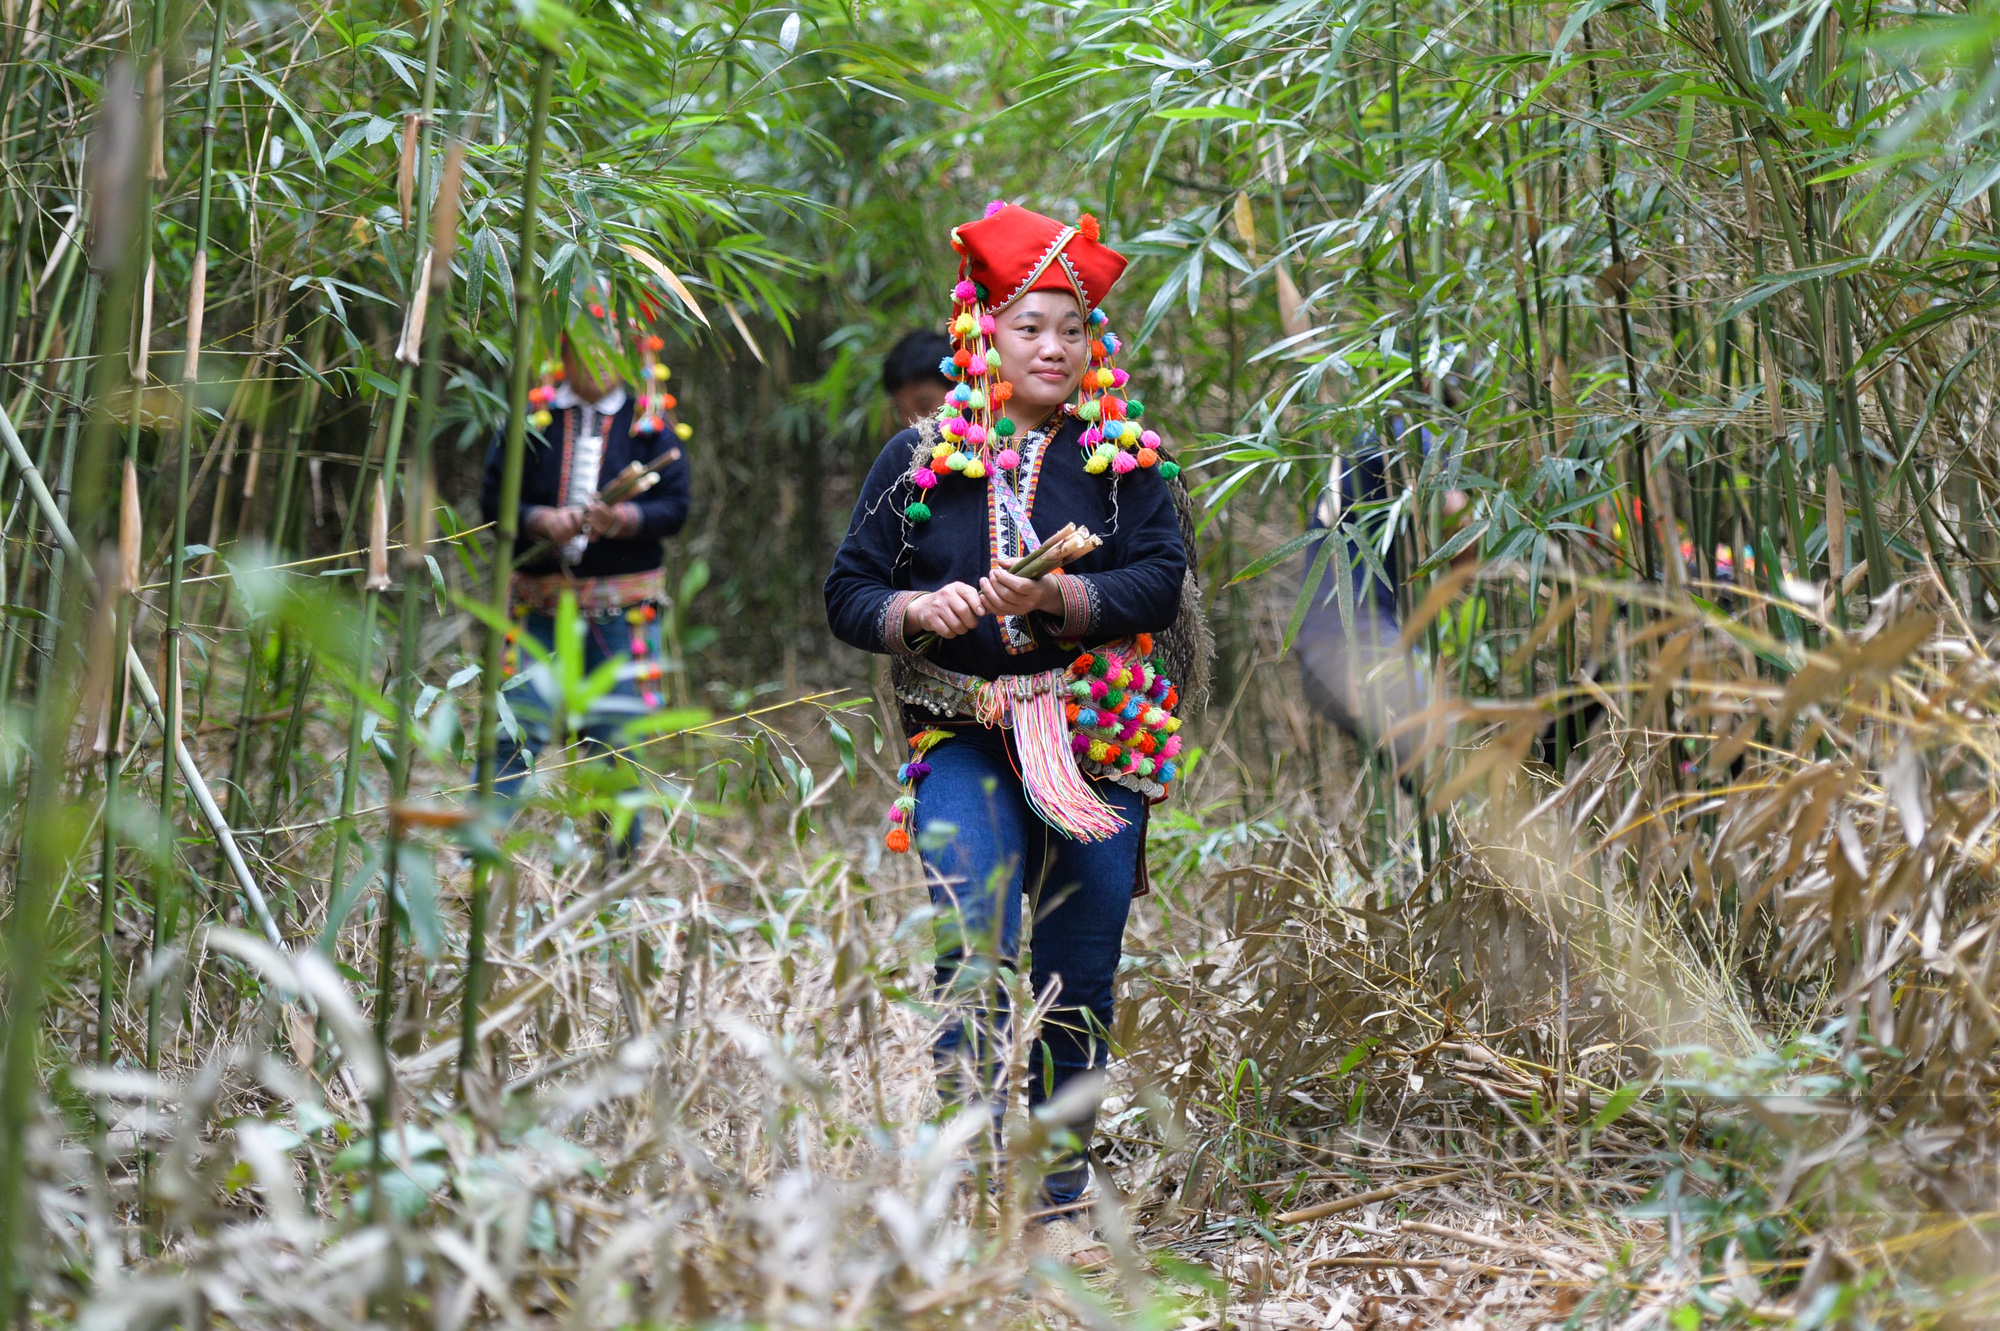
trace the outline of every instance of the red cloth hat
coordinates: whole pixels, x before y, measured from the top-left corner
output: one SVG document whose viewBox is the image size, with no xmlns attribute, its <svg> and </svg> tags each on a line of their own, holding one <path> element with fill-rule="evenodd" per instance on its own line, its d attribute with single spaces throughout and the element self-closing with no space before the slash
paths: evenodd
<svg viewBox="0 0 2000 1331">
<path fill-rule="evenodd" d="M 1001 203 L 981 219 L 953 229 L 952 246 L 964 257 L 964 273 L 986 290 L 985 308 L 998 312 L 1033 290 L 1067 291 L 1077 296 L 1086 314 L 1104 301 L 1128 264 L 1126 258 L 1100 242 L 1097 220 L 1086 213 L 1073 227 L 1024 207 Z"/>
</svg>

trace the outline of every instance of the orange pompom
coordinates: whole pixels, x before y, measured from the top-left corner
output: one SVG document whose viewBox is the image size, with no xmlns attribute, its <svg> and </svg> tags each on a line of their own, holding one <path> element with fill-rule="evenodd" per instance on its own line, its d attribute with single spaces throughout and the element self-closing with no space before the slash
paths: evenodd
<svg viewBox="0 0 2000 1331">
<path fill-rule="evenodd" d="M 1078 704 L 1072 702 L 1067 704 L 1065 709 L 1067 721 L 1072 725 L 1076 722 L 1080 709 Z"/>
<path fill-rule="evenodd" d="M 989 399 L 996 406 L 1009 401 L 1013 395 L 1013 385 L 1005 380 L 993 386 L 989 394 Z"/>
<path fill-rule="evenodd" d="M 903 853 L 909 850 L 910 844 L 910 839 L 906 830 L 899 826 L 890 830 L 886 836 L 885 843 L 887 849 L 893 853 Z"/>
<path fill-rule="evenodd" d="M 1170 711 L 1177 705 L 1180 696 L 1176 687 L 1170 686 L 1162 702 L 1164 708 Z"/>
<path fill-rule="evenodd" d="M 1099 222 L 1092 214 L 1084 213 L 1079 220 L 1077 229 L 1084 239 L 1094 242 L 1100 240 L 1101 230 Z"/>
<path fill-rule="evenodd" d="M 678 406 L 677 399 L 673 394 L 662 394 L 660 400 L 660 404 L 663 410 L 673 410 Z"/>
<path fill-rule="evenodd" d="M 1135 746 L 1143 753 L 1149 755 L 1157 749 L 1157 741 L 1149 734 L 1142 734 L 1135 739 Z"/>
<path fill-rule="evenodd" d="M 1154 466 L 1158 460 L 1158 454 L 1154 449 L 1147 447 L 1142 447 L 1136 451 L 1135 459 L 1140 467 L 1147 468 Z"/>
<path fill-rule="evenodd" d="M 968 366 L 971 359 L 971 352 L 967 349 L 962 347 L 953 354 L 953 363 L 961 368 Z"/>
<path fill-rule="evenodd" d="M 1152 635 L 1147 633 L 1140 633 L 1134 640 L 1139 657 L 1143 658 L 1151 655 L 1154 649 L 1154 641 Z"/>
<path fill-rule="evenodd" d="M 1106 353 L 1105 345 L 1099 340 L 1091 340 L 1088 351 L 1093 359 L 1103 359 Z"/>
<path fill-rule="evenodd" d="M 1104 762 L 1108 764 L 1116 764 L 1123 758 L 1123 752 L 1119 745 L 1107 744 Z"/>
</svg>

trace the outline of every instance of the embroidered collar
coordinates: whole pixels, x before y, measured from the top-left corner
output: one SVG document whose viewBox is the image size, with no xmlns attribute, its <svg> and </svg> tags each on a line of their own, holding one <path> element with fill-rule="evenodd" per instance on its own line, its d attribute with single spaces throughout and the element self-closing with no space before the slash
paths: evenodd
<svg viewBox="0 0 2000 1331">
<path fill-rule="evenodd" d="M 588 403 L 566 382 L 555 386 L 551 406 L 561 411 L 587 404 L 604 416 L 613 416 L 625 405 L 629 394 L 622 383 L 592 403 Z"/>
</svg>

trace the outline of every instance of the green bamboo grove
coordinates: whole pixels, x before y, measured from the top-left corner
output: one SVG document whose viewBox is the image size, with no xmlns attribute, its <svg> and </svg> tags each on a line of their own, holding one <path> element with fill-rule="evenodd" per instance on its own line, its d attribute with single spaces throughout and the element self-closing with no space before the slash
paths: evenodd
<svg viewBox="0 0 2000 1331">
<path fill-rule="evenodd" d="M 1324 826 L 1329 874 L 1373 910 L 1422 911 L 1518 891 L 1574 964 L 1680 1031 L 1673 983 L 1634 962 L 1651 940 L 1709 976 L 1730 1031 L 1794 1031 L 1833 1011 L 1871 1052 L 1869 1093 L 1936 1110 L 1992 1068 L 1991 769 L 1989 639 L 2000 610 L 2000 474 L 1990 384 L 2000 365 L 2000 159 L 1987 113 L 2000 28 L 1986 10 L 1820 0 L 1756 12 L 1731 0 L 1053 4 L 1000 7 L 377 3 L 276 7 L 218 0 L 11 6 L 0 38 L 0 751 L 5 1050 L 0 1079 L 0 1296 L 23 1317 L 60 1314 L 55 1290 L 89 1265 L 44 1232 L 36 1143 L 78 1141 L 137 1262 L 191 1240 L 168 1178 L 173 1145 L 127 1112 L 204 1064 L 220 1035 L 365 1102 L 365 1160 L 334 1180 L 301 1165 L 315 1208 L 355 1232 L 398 1224 L 411 1134 L 461 1111 L 488 1129 L 572 1052 L 523 1075 L 516 1021 L 556 1022 L 517 956 L 593 968 L 572 987 L 638 1028 L 661 963 L 574 868 L 577 832 L 643 804 L 681 854 L 814 847 L 808 890 L 843 895 L 883 869 L 838 789 L 883 777 L 865 664 L 834 651 L 815 591 L 858 483 L 887 431 L 874 371 L 897 333 L 942 317 L 948 229 L 998 194 L 1065 215 L 1089 209 L 1136 266 L 1116 321 L 1148 406 L 1194 482 L 1219 681 L 1187 802 L 1159 815 L 1174 846 Z M 699 511 L 673 561 L 670 700 L 634 788 L 573 773 L 520 820 L 496 808 L 496 749 L 507 726 L 508 592 L 532 379 L 582 278 L 658 308 L 691 421 Z M 1370 595 L 1393 592 L 1412 697 L 1342 739 L 1300 702 L 1293 654 L 1319 603 Z M 726 947 L 691 905 L 679 924 L 675 1051 Z M 907 991 L 843 953 L 841 1009 L 878 1030 Z M 366 1290 L 369 1316 L 408 1321 L 418 1298 L 395 1263 Z M 493 441 L 505 457 L 499 523 L 479 525 L 472 478 Z M 1972 1091 L 1961 1118 L 1990 1130 L 1991 1097 Z M 1172 860 L 1195 894 L 1208 850 Z"/>
</svg>

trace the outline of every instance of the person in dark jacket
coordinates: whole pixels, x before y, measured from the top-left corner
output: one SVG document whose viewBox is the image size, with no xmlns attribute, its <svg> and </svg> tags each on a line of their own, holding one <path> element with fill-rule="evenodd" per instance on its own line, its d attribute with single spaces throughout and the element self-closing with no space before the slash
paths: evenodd
<svg viewBox="0 0 2000 1331">
<path fill-rule="evenodd" d="M 1106 1062 L 1122 933 L 1142 870 L 1147 811 L 1179 773 L 1177 693 L 1152 660 L 1152 639 L 1177 619 L 1188 560 L 1168 483 L 1176 470 L 1111 361 L 1119 346 L 1099 307 L 1126 261 L 1099 241 L 1094 218 L 1070 227 L 1018 206 L 993 204 L 984 219 L 956 228 L 952 240 L 964 259 L 954 295 L 953 350 L 938 366 L 955 383 L 941 413 L 892 438 L 871 469 L 824 590 L 832 632 L 847 645 L 888 656 L 912 752 L 886 840 L 894 852 L 916 847 L 942 920 L 935 985 L 948 1011 L 936 1043 L 942 1094 L 989 1103 L 997 1120 L 1006 1103 L 995 1047 L 1008 1021 L 1001 976 L 1018 961 L 1025 924 L 1032 929 L 1032 992 L 1055 994 L 1027 1069 L 1029 1105 L 1062 1099 L 1075 1147 L 1042 1182 L 1048 1212 L 1074 1212 L 1089 1178 L 1084 1156 L 1095 1116 L 1063 1088 Z M 1016 577 L 1007 566 L 1072 523 L 1103 541 L 1056 573 Z M 1082 1233 L 1066 1218 L 1048 1231 L 1051 1247 L 1074 1250 Z"/>
<path fill-rule="evenodd" d="M 618 729 L 634 715 L 658 707 L 661 700 L 660 617 L 665 605 L 663 541 L 681 531 L 690 512 L 690 470 L 684 449 L 692 430 L 672 417 L 676 400 L 666 391 L 658 338 L 623 336 L 595 305 L 591 322 L 578 321 L 563 339 L 560 362 L 545 365 L 544 381 L 531 395 L 537 407 L 526 439 L 511 604 L 520 631 L 553 651 L 559 605 L 573 596 L 583 634 L 583 663 L 586 674 L 611 661 L 619 668 L 610 700 L 600 704 L 581 738 L 607 750 L 617 748 Z M 518 689 L 510 693 L 521 734 L 502 736 L 500 789 L 512 796 L 526 775 L 527 761 L 552 741 L 551 700 Z M 499 518 L 503 445 L 497 440 L 489 451 L 481 491 L 481 511 L 489 523 Z M 606 503 L 599 493 L 635 465 L 658 479 L 627 499 Z M 634 817 L 623 845 L 635 847 L 639 823 Z"/>
<path fill-rule="evenodd" d="M 905 333 L 885 356 L 882 371 L 882 387 L 890 402 L 897 428 L 911 427 L 934 414 L 942 407 L 955 383 L 940 370 L 941 363 L 951 357 L 953 350 L 949 339 L 934 331 L 919 329 Z"/>
</svg>

